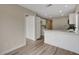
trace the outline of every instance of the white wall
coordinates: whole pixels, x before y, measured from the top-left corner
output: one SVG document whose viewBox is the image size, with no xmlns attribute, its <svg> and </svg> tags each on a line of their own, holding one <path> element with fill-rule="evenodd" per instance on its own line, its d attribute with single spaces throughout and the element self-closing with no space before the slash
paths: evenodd
<svg viewBox="0 0 79 59">
<path fill-rule="evenodd" d="M 32 16 L 28 15 L 30 16 L 26 17 L 26 38 L 34 40 L 39 39 L 41 34 L 40 29 L 41 31 L 40 22 L 40 17 L 38 17 L 35 15 L 36 16 Z"/>
<path fill-rule="evenodd" d="M 53 29 L 58 30 L 66 30 L 68 27 L 68 17 L 61 17 L 59 18 L 53 18 Z"/>
<path fill-rule="evenodd" d="M 35 16 L 30 16 L 30 14 L 27 18 L 26 16 L 26 38 L 30 38 L 29 39 L 35 40 Z"/>
<path fill-rule="evenodd" d="M 0 5 L 0 54 L 4 54 L 13 50 L 20 47 L 24 46 L 26 43 L 26 41 L 24 37 L 24 33 L 25 31 L 24 32 L 25 26 L 25 22 L 24 24 L 25 18 L 25 14 L 28 14 L 33 15 L 33 12 L 29 10 L 24 8 L 17 5 Z"/>
<path fill-rule="evenodd" d="M 36 33 L 35 32 L 36 38 L 37 39 L 39 39 L 41 34 L 41 22 L 40 24 L 41 18 L 37 16 L 36 16 L 35 20 L 36 18 L 35 23 L 36 21 L 35 26 L 35 31 Z"/>
</svg>

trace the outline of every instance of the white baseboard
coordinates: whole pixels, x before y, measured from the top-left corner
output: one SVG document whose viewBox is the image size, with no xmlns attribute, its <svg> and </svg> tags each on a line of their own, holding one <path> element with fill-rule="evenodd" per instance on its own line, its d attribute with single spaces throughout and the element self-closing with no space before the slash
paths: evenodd
<svg viewBox="0 0 79 59">
<path fill-rule="evenodd" d="M 31 40 L 36 41 L 36 39 L 26 37 L 26 39 L 30 39 Z"/>
<path fill-rule="evenodd" d="M 9 49 L 8 50 L 1 53 L 0 54 L 1 55 L 5 55 L 5 54 L 17 49 L 26 45 L 26 43 L 25 43 L 23 44 L 22 44 L 16 47 Z"/>
</svg>

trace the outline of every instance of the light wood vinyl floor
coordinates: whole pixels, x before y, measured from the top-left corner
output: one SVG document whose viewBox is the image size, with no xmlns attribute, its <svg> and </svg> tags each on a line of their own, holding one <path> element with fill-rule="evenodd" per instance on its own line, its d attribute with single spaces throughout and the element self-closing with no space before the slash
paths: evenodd
<svg viewBox="0 0 79 59">
<path fill-rule="evenodd" d="M 53 46 L 46 44 L 45 44 L 43 39 L 37 40 L 38 41 L 33 41 L 29 39 L 26 39 L 26 46 L 22 47 L 11 52 L 6 54 L 7 55 L 77 55 L 77 54 L 63 49 Z"/>
</svg>

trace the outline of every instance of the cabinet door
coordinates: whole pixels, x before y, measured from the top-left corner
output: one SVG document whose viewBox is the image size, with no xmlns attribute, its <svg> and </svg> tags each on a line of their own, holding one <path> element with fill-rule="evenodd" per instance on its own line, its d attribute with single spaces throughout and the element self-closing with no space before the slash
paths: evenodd
<svg viewBox="0 0 79 59">
<path fill-rule="evenodd" d="M 52 20 L 47 20 L 47 29 L 52 30 L 53 28 L 52 24 Z"/>
</svg>

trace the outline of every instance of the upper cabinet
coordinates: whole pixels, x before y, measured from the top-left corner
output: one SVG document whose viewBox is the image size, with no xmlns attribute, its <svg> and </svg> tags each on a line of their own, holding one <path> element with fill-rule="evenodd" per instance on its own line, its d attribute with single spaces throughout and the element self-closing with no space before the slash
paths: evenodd
<svg viewBox="0 0 79 59">
<path fill-rule="evenodd" d="M 70 14 L 69 15 L 69 24 L 76 24 L 76 14 L 74 13 Z"/>
</svg>

